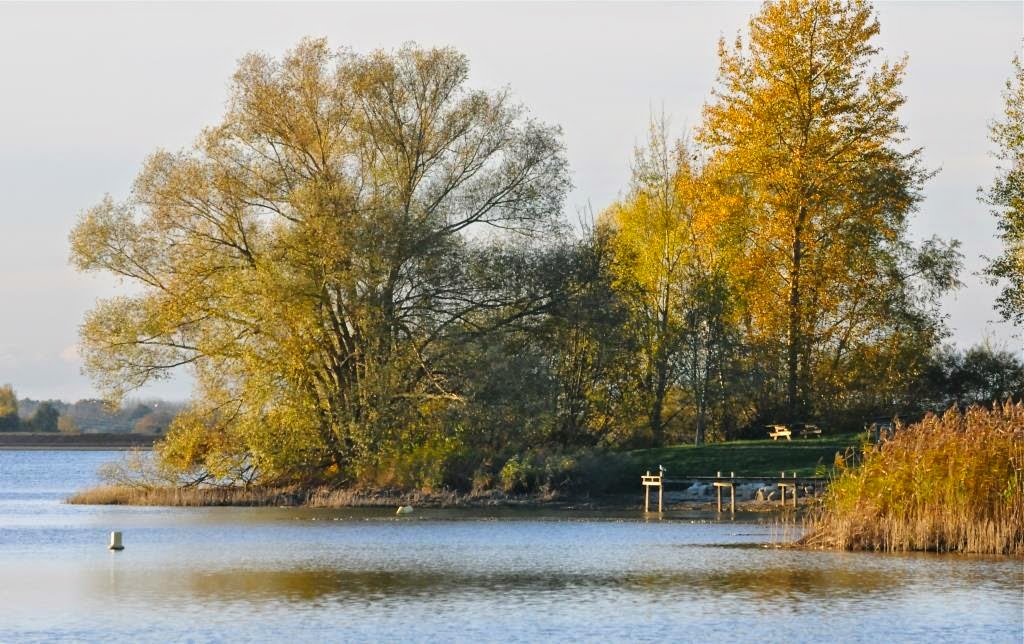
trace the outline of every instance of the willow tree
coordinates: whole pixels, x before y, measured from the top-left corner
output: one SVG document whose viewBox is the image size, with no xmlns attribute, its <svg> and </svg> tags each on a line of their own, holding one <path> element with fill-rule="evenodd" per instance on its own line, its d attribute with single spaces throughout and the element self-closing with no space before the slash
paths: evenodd
<svg viewBox="0 0 1024 644">
<path fill-rule="evenodd" d="M 914 272 L 936 273 L 936 266 L 952 267 L 956 260 L 949 247 L 934 243 L 923 260 L 906 240 L 907 217 L 915 210 L 927 172 L 920 167 L 920 150 L 908 149 L 898 111 L 905 99 L 900 92 L 906 61 L 884 62 L 874 41 L 880 28 L 871 6 L 863 0 L 783 0 L 767 2 L 750 22 L 747 42 L 738 36 L 733 46 L 721 40 L 718 83 L 706 108 L 698 139 L 712 150 L 712 163 L 720 167 L 730 190 L 743 196 L 747 250 L 737 270 L 747 287 L 752 334 L 765 347 L 783 347 L 776 355 L 790 419 L 812 411 L 813 379 L 819 365 L 835 365 L 839 374 L 856 348 L 867 343 L 877 347 L 894 313 L 884 306 L 922 308 L 912 301 Z"/>
<path fill-rule="evenodd" d="M 559 130 L 534 121 L 503 92 L 490 93 L 467 88 L 468 61 L 454 50 L 406 47 L 394 53 L 331 51 L 323 40 L 305 40 L 279 60 L 256 54 L 243 58 L 233 79 L 224 121 L 202 132 L 191 149 L 175 153 L 158 150 L 146 161 L 128 197 L 120 203 L 108 198 L 83 213 L 71 236 L 72 260 L 80 270 L 112 272 L 139 287 L 131 294 L 102 300 L 87 316 L 81 332 L 86 369 L 112 398 L 188 365 L 196 375 L 195 401 L 176 421 L 161 452 L 166 465 L 203 477 L 257 473 L 265 480 L 350 476 L 360 461 L 382 449 L 406 427 L 459 402 L 460 394 L 434 365 L 449 341 L 485 310 L 492 325 L 529 303 L 530 294 L 501 286 L 488 244 L 501 234 L 533 235 L 554 227 L 568 183 Z"/>
<path fill-rule="evenodd" d="M 986 271 L 996 284 L 1002 282 L 1003 286 L 997 301 L 997 309 L 1003 318 L 1018 325 L 1024 325 L 1024 69 L 1018 56 L 1014 61 L 1015 76 L 1006 83 L 1004 95 L 1005 103 L 1004 118 L 993 123 L 990 129 L 991 140 L 998 146 L 996 156 L 1002 164 L 992 185 L 983 197 L 984 201 L 993 207 L 993 213 L 997 218 L 998 234 L 1003 244 L 1003 251 L 1000 256 L 991 261 Z"/>
</svg>

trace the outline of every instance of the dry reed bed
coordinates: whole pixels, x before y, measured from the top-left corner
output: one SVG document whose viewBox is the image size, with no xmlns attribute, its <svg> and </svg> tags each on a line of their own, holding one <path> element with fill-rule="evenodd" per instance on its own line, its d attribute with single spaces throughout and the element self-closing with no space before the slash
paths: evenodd
<svg viewBox="0 0 1024 644">
<path fill-rule="evenodd" d="M 973 407 L 962 413 L 952 409 L 941 417 L 931 416 L 912 426 L 901 428 L 892 439 L 866 449 L 861 466 L 843 471 L 830 486 L 819 514 L 810 520 L 802 545 L 846 550 L 925 551 L 1024 555 L 1024 403 L 1007 403 L 988 409 Z"/>
<path fill-rule="evenodd" d="M 305 495 L 295 490 L 270 490 L 255 488 L 250 489 L 242 488 L 193 487 L 184 488 L 165 486 L 150 487 L 123 485 L 105 485 L 78 492 L 66 500 L 68 504 L 96 505 L 184 506 L 216 506 L 220 505 L 261 506 L 296 505 L 303 502 Z"/>
<path fill-rule="evenodd" d="M 297 487 L 282 488 L 244 487 L 191 487 L 112 485 L 105 485 L 78 492 L 66 500 L 70 504 L 93 505 L 124 505 L 189 507 L 196 506 L 300 506 L 318 508 L 370 507 L 392 507 L 400 505 L 439 507 L 454 507 L 466 505 L 492 505 L 542 502 L 554 499 L 537 497 L 512 497 L 500 494 L 467 495 L 449 491 L 403 493 L 385 490 L 358 490 L 327 488 L 301 489 Z"/>
</svg>

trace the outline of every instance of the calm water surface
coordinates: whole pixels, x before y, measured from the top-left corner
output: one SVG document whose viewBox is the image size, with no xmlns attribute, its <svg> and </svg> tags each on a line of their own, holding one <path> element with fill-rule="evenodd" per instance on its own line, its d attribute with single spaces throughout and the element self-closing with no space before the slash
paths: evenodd
<svg viewBox="0 0 1024 644">
<path fill-rule="evenodd" d="M 119 456 L 110 452 L 0 452 L 0 641 L 479 641 L 820 641 L 1021 642 L 1024 638 L 1024 570 L 1020 559 L 799 552 L 763 548 L 773 540 L 773 527 L 754 518 L 718 522 L 713 515 L 668 514 L 666 520 L 645 522 L 638 513 L 581 513 L 572 511 L 422 510 L 398 519 L 388 510 L 323 511 L 263 508 L 135 508 L 64 505 L 67 494 L 94 483 L 96 467 Z M 126 551 L 114 554 L 105 548 L 110 530 L 124 531 Z"/>
</svg>

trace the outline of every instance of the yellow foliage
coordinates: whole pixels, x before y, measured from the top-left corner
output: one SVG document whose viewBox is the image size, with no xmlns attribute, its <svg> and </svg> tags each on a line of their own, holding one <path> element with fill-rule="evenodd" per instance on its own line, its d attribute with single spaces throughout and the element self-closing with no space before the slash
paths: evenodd
<svg viewBox="0 0 1024 644">
<path fill-rule="evenodd" d="M 872 43 L 880 28 L 870 4 L 861 0 L 781 0 L 767 3 L 750 22 L 749 41 L 738 38 L 732 46 L 721 40 L 719 79 L 696 138 L 710 149 L 722 190 L 733 194 L 744 222 L 735 227 L 744 232 L 743 251 L 732 265 L 736 283 L 743 286 L 752 335 L 768 346 L 786 347 L 776 358 L 785 371 L 790 411 L 798 413 L 810 391 L 819 364 L 841 378 L 843 362 L 874 338 L 888 314 L 878 304 L 892 299 L 887 291 L 901 288 L 892 269 L 900 252 L 907 217 L 919 198 L 919 187 L 928 174 L 919 168 L 918 151 L 902 152 L 904 127 L 896 113 L 905 101 L 899 90 L 907 61 L 878 62 L 879 49 Z"/>
</svg>

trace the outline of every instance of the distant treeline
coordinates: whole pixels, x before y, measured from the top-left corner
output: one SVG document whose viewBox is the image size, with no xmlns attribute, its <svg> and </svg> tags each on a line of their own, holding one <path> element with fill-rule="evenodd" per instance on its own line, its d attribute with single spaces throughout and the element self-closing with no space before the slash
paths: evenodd
<svg viewBox="0 0 1024 644">
<path fill-rule="evenodd" d="M 8 384 L 0 387 L 0 431 L 84 433 L 124 433 L 163 434 L 182 407 L 182 403 L 165 401 L 157 399 L 135 400 L 131 399 L 124 401 L 119 407 L 114 407 L 99 399 L 83 399 L 73 403 L 57 400 L 36 400 L 29 398 L 18 399 L 12 386 Z"/>
</svg>

